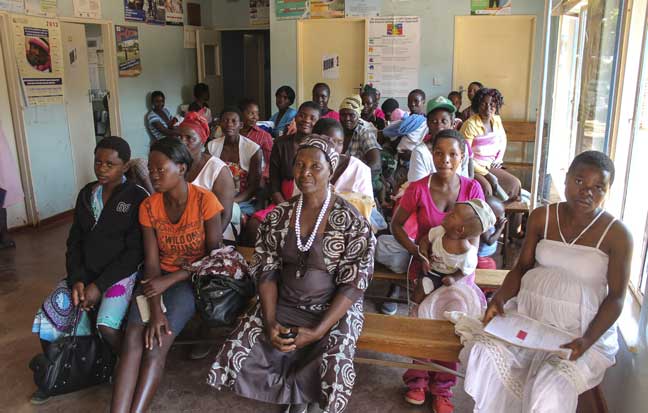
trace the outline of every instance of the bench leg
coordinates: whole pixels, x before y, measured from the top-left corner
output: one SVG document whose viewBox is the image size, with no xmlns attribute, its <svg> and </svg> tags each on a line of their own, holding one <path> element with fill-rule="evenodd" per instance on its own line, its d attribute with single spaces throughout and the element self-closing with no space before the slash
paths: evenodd
<svg viewBox="0 0 648 413">
<path fill-rule="evenodd" d="M 437 364 L 432 362 L 415 359 L 418 363 L 409 363 L 392 361 L 370 358 L 359 357 L 355 356 L 354 362 L 365 364 L 396 368 L 419 370 L 435 372 L 442 372 L 452 374 L 458 377 L 464 378 L 464 375 L 456 371 Z"/>
</svg>

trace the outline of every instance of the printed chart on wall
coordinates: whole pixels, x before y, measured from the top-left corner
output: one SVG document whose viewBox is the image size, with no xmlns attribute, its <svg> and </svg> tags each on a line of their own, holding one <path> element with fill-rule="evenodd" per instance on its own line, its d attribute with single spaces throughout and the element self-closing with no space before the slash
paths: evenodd
<svg viewBox="0 0 648 413">
<path fill-rule="evenodd" d="M 278 20 L 297 19 L 305 19 L 309 17 L 310 5 L 308 0 L 303 1 L 297 0 L 276 0 L 276 5 L 275 9 L 276 11 L 276 17 Z"/>
<path fill-rule="evenodd" d="M 17 16 L 12 18 L 14 37 L 14 45 L 21 82 L 22 89 L 28 105 L 42 105 L 63 103 L 63 65 L 60 27 L 57 20 L 25 16 Z"/>
<path fill-rule="evenodd" d="M 369 21 L 367 76 L 367 83 L 379 90 L 384 97 L 406 97 L 411 90 L 416 88 L 418 84 L 420 59 L 420 18 L 416 16 L 393 16 L 389 17 L 373 17 Z"/>
<path fill-rule="evenodd" d="M 184 20 L 183 5 L 182 0 L 167 0 L 165 5 L 166 19 L 166 25 L 176 25 L 181 26 L 184 24 Z"/>
<path fill-rule="evenodd" d="M 138 28 L 133 26 L 121 26 L 117 25 L 115 28 L 117 53 L 119 74 L 120 77 L 132 77 L 139 76 L 142 70 L 141 66 L 140 51 L 140 47 L 138 35 Z"/>
<path fill-rule="evenodd" d="M 343 18 L 345 15 L 345 0 L 310 0 L 310 18 Z"/>
<path fill-rule="evenodd" d="M 498 15 L 511 14 L 511 6 L 512 0 L 471 0 L 471 14 L 476 15 Z"/>
<path fill-rule="evenodd" d="M 100 19 L 101 17 L 101 0 L 73 0 L 74 16 L 77 17 Z"/>
<path fill-rule="evenodd" d="M 249 16 L 250 24 L 256 26 L 269 24 L 269 0 L 249 0 Z"/>
<path fill-rule="evenodd" d="M 56 16 L 57 10 L 57 0 L 24 0 L 25 6 L 25 13 L 36 16 L 47 17 L 52 17 Z"/>
<path fill-rule="evenodd" d="M 347 17 L 370 17 L 379 16 L 382 2 L 382 0 L 345 0 L 345 13 Z"/>
<path fill-rule="evenodd" d="M 24 6 L 24 0 L 0 0 L 0 11 L 6 11 L 10 13 L 18 13 L 22 14 L 25 11 Z"/>
</svg>

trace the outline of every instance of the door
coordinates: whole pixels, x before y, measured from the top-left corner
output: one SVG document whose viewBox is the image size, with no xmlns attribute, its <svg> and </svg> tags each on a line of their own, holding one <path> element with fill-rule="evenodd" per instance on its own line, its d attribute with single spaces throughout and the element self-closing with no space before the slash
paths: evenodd
<svg viewBox="0 0 648 413">
<path fill-rule="evenodd" d="M 454 90 L 465 90 L 471 81 L 479 81 L 487 87 L 498 88 L 506 100 L 501 115 L 506 120 L 528 120 L 530 87 L 535 33 L 535 16 L 456 16 L 455 21 L 455 33 L 453 75 Z"/>
<path fill-rule="evenodd" d="M 321 20 L 303 20 L 298 22 L 298 81 L 297 90 L 298 102 L 304 102 L 312 99 L 312 87 L 319 82 L 325 82 L 331 87 L 331 94 L 328 106 L 332 109 L 337 110 L 341 101 L 346 97 L 353 94 L 358 94 L 364 82 L 366 40 L 364 20 L 341 19 L 325 19 Z M 332 59 L 340 67 L 336 74 L 325 79 L 323 75 L 324 61 Z"/>
<path fill-rule="evenodd" d="M 203 29 L 197 29 L 196 34 L 197 64 L 198 72 L 197 74 L 198 82 L 207 84 L 210 92 L 210 98 L 209 105 L 214 116 L 224 107 L 221 53 L 221 36 L 219 31 Z"/>
<path fill-rule="evenodd" d="M 65 107 L 68 119 L 68 126 L 74 166 L 76 186 L 78 190 L 95 179 L 93 161 L 93 152 L 96 144 L 91 99 L 86 34 L 84 25 L 71 23 L 61 23 L 61 32 L 63 45 L 64 63 L 64 89 Z"/>
<path fill-rule="evenodd" d="M 0 44 L 0 107 L 7 109 L 0 111 L 0 126 L 2 133 L 6 139 L 14 160 L 18 159 L 11 111 L 9 110 L 10 104 L 7 82 L 7 78 L 4 66 L 4 59 L 2 49 L 2 44 Z M 24 201 L 7 208 L 7 219 L 9 228 L 26 225 L 29 223 Z"/>
</svg>

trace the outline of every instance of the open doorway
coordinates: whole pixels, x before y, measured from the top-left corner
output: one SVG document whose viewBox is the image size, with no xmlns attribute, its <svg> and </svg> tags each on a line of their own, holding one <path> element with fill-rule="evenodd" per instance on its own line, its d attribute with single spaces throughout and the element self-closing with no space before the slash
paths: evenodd
<svg viewBox="0 0 648 413">
<path fill-rule="evenodd" d="M 258 102 L 261 119 L 269 119 L 271 110 L 270 71 L 270 42 L 268 30 L 255 30 L 251 31 L 221 31 L 221 38 L 223 62 L 223 100 L 226 106 L 235 105 L 244 98 L 250 98 Z"/>
<path fill-rule="evenodd" d="M 106 75 L 104 61 L 104 48 L 106 43 L 102 37 L 101 26 L 94 24 L 85 24 L 86 40 L 88 55 L 88 67 L 90 86 L 90 98 L 92 107 L 95 135 L 97 142 L 104 137 L 111 135 L 110 127 L 109 94 L 106 81 Z"/>
</svg>

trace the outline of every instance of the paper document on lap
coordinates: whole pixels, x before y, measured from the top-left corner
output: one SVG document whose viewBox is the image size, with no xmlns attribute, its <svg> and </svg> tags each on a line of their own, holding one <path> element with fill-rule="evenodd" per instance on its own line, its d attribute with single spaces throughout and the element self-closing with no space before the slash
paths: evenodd
<svg viewBox="0 0 648 413">
<path fill-rule="evenodd" d="M 518 313 L 514 312 L 507 312 L 504 317 L 496 317 L 491 320 L 484 330 L 487 334 L 517 346 L 532 349 L 554 353 L 564 359 L 569 359 L 572 350 L 559 347 L 570 342 L 576 338 L 570 334 L 553 326 L 543 323 Z"/>
</svg>

